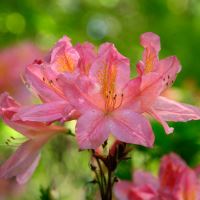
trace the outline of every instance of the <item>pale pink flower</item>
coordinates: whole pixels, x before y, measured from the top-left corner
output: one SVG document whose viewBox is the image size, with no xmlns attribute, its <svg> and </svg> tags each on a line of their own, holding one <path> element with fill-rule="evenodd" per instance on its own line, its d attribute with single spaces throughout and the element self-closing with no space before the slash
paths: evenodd
<svg viewBox="0 0 200 200">
<path fill-rule="evenodd" d="M 160 87 L 158 92 L 158 96 L 154 100 L 153 105 L 149 106 L 149 107 L 146 111 L 162 124 L 164 128 L 166 133 L 170 133 L 173 132 L 173 128 L 170 128 L 166 122 L 167 121 L 179 121 L 200 120 L 200 109 L 193 106 L 181 103 L 175 102 L 177 101 L 170 100 L 163 96 L 161 96 L 163 91 L 165 90 L 174 83 L 177 73 L 179 73 L 181 69 L 180 64 L 178 60 L 175 56 L 168 57 L 159 61 L 158 55 L 160 48 L 160 40 L 159 36 L 150 32 L 142 34 L 140 39 L 141 39 L 140 43 L 145 49 L 143 55 L 143 59 L 137 65 L 137 70 L 140 76 L 144 82 L 148 79 L 149 80 L 154 79 L 154 84 L 160 83 Z"/>
<path fill-rule="evenodd" d="M 64 121 L 77 118 L 79 114 L 74 108 L 70 103 L 69 105 L 68 99 L 64 93 L 62 88 L 57 84 L 58 75 L 63 73 L 67 74 L 68 78 L 75 77 L 80 74 L 87 74 L 92 62 L 95 58 L 96 54 L 94 50 L 94 46 L 90 43 L 78 44 L 74 47 L 72 45 L 69 38 L 65 36 L 60 39 L 50 52 L 47 57 L 44 61 L 36 60 L 33 64 L 28 66 L 25 72 L 25 78 L 27 83 L 43 102 L 43 103 L 39 105 L 27 106 L 26 108 L 22 109 L 15 115 L 15 119 L 20 119 L 24 121 L 28 120 L 31 121 L 52 122 L 57 120 Z"/>
<path fill-rule="evenodd" d="M 19 119 L 25 121 L 31 121 L 52 122 L 57 120 L 64 121 L 71 119 L 77 118 L 79 115 L 69 103 L 66 97 L 57 83 L 57 77 L 60 73 L 67 72 L 72 74 L 76 74 L 76 69 L 78 64 L 79 58 L 77 51 L 73 48 L 71 44 L 70 39 L 65 36 L 60 39 L 48 55 L 45 60 L 37 60 L 32 64 L 26 67 L 25 73 L 25 77 L 26 83 L 31 90 L 42 100 L 43 104 L 28 106 L 22 109 L 15 115 L 14 120 Z"/>
<path fill-rule="evenodd" d="M 141 113 L 140 96 L 145 103 L 145 99 L 149 101 L 151 98 L 144 98 L 151 95 L 157 87 L 153 87 L 149 90 L 144 89 L 142 95 L 139 90 L 141 80 L 140 78 L 134 79 L 130 81 L 130 71 L 128 59 L 118 53 L 113 44 L 106 43 L 100 46 L 97 57 L 91 66 L 88 75 L 82 75 L 70 79 L 65 74 L 61 75 L 58 81 L 64 92 L 68 100 L 81 115 L 77 122 L 76 133 L 77 140 L 81 149 L 86 149 L 90 148 L 95 149 L 105 141 L 111 133 L 119 140 L 124 142 L 138 144 L 146 146 L 152 146 L 154 140 L 154 136 L 150 124 Z"/>
<path fill-rule="evenodd" d="M 175 154 L 171 153 L 171 154 L 164 156 L 161 161 L 159 176 L 159 179 L 155 178 L 149 173 L 140 171 L 136 171 L 133 176 L 133 182 L 125 181 L 119 181 L 115 186 L 114 191 L 117 199 L 122 200 L 130 200 L 134 199 L 139 200 L 193 200 L 199 200 L 200 198 L 199 194 L 200 190 L 197 177 L 194 170 L 188 167 L 184 161 L 180 157 Z"/>
<path fill-rule="evenodd" d="M 47 126 L 47 124 L 40 122 L 34 122 L 17 120 L 13 120 L 13 116 L 17 113 L 21 106 L 11 97 L 6 93 L 2 93 L 0 96 L 0 116 L 7 125 L 24 135 L 27 139 L 17 150 L 0 168 L 0 178 L 8 179 L 9 178 L 16 177 L 17 183 L 25 183 L 29 178 L 32 174 L 37 166 L 40 158 L 40 153 L 39 155 L 40 150 L 44 144 L 56 134 L 61 133 L 66 130 L 63 128 L 55 125 Z"/>
<path fill-rule="evenodd" d="M 150 124 L 143 114 L 146 113 L 150 114 L 164 126 L 166 133 L 171 133 L 174 129 L 169 127 L 166 121 L 179 121 L 196 120 L 200 119 L 200 109 L 189 105 L 177 103 L 159 95 L 174 81 L 181 67 L 178 59 L 174 56 L 161 60 L 158 59 L 158 53 L 160 49 L 160 44 L 159 37 L 152 33 L 146 33 L 141 36 L 141 43 L 145 48 L 143 59 L 137 66 L 139 76 L 130 81 L 130 65 L 128 59 L 121 55 L 112 44 L 106 43 L 100 46 L 98 53 L 96 53 L 94 46 L 88 43 L 80 44 L 74 47 L 71 44 L 70 39 L 65 36 L 57 43 L 50 53 L 45 61 L 36 61 L 34 64 L 27 67 L 25 76 L 27 81 L 42 100 L 44 104 L 31 106 L 20 110 L 12 119 L 27 121 L 51 122 L 59 120 L 63 122 L 72 119 L 78 119 L 76 127 L 76 133 L 77 140 L 81 149 L 95 149 L 100 145 L 108 138 L 109 134 L 113 134 L 117 139 L 123 142 L 137 144 L 149 147 L 153 146 L 154 136 Z"/>
</svg>

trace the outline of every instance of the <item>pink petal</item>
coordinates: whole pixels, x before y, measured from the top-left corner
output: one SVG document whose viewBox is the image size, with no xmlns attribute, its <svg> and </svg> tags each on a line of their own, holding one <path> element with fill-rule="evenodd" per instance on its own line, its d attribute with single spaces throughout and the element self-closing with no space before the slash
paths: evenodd
<svg viewBox="0 0 200 200">
<path fill-rule="evenodd" d="M 156 178 L 151 174 L 147 172 L 139 171 L 135 171 L 133 176 L 134 184 L 134 185 L 139 187 L 144 185 L 148 185 L 152 187 L 152 190 L 153 188 L 156 192 L 158 190 L 159 186 L 159 184 L 157 178 Z"/>
<path fill-rule="evenodd" d="M 16 177 L 17 182 L 20 184 L 25 184 L 30 178 L 33 174 L 35 170 L 38 165 L 40 158 L 40 153 L 32 163 L 30 167 L 24 172 Z"/>
<path fill-rule="evenodd" d="M 172 56 L 162 60 L 159 63 L 158 70 L 155 72 L 151 72 L 141 76 L 141 84 L 140 88 L 141 92 L 138 95 L 138 99 L 141 103 L 141 108 L 143 112 L 147 111 L 156 100 L 163 90 L 170 86 L 175 79 L 176 78 L 176 74 L 180 71 L 180 65 L 176 57 Z"/>
<path fill-rule="evenodd" d="M 95 50 L 95 46 L 93 44 L 86 42 L 82 44 L 77 44 L 75 47 L 75 48 L 78 52 L 80 56 L 80 57 L 79 61 L 78 66 L 80 70 L 83 74 L 88 75 L 90 68 L 95 59 L 96 59 L 97 55 L 96 51 Z"/>
<path fill-rule="evenodd" d="M 142 34 L 140 38 L 140 43 L 144 48 L 153 47 L 158 53 L 160 50 L 160 37 L 154 33 L 150 32 L 145 32 L 147 33 Z"/>
<path fill-rule="evenodd" d="M 181 70 L 181 66 L 179 61 L 176 56 L 172 56 L 168 57 L 159 61 L 159 63 L 156 72 L 159 73 L 159 80 L 156 81 L 162 81 L 163 84 L 162 91 L 164 90 L 173 84 L 175 80 L 177 75 L 180 71 Z"/>
<path fill-rule="evenodd" d="M 40 122 L 23 121 L 19 119 L 13 120 L 14 116 L 20 109 L 21 108 L 19 104 L 11 97 L 6 93 L 2 93 L 4 94 L 0 95 L 0 116 L 7 125 L 29 138 L 33 138 L 37 137 L 41 135 L 51 135 L 63 132 L 64 130 L 65 132 L 65 128 L 57 126 L 51 125 L 53 126 L 48 126 L 44 123 Z"/>
<path fill-rule="evenodd" d="M 86 76 L 72 77 L 71 79 L 65 76 L 67 74 L 59 76 L 58 82 L 63 89 L 63 91 L 69 102 L 76 110 L 82 113 L 95 108 L 100 108 L 104 106 L 103 101 L 102 103 L 102 98 L 99 93 L 99 88 L 94 84 L 96 83 L 92 82 L 90 78 Z"/>
<path fill-rule="evenodd" d="M 50 57 L 50 62 L 52 69 L 53 69 L 58 72 L 74 72 L 78 64 L 79 59 L 79 55 L 77 51 L 72 46 L 70 40 L 67 36 L 65 36 L 61 39 L 60 39 L 53 49 L 52 49 Z"/>
<path fill-rule="evenodd" d="M 129 200 L 128 195 L 130 191 L 133 186 L 133 183 L 132 183 L 128 181 L 120 181 L 116 183 L 114 187 L 114 193 L 117 199 L 122 200 Z"/>
<path fill-rule="evenodd" d="M 85 113 L 78 119 L 76 127 L 76 136 L 80 149 L 95 149 L 101 145 L 107 139 L 109 134 L 110 134 L 109 120 L 105 117 L 103 113 L 97 110 L 89 110 L 89 111 Z"/>
<path fill-rule="evenodd" d="M 139 77 L 140 78 L 135 78 L 129 81 L 126 85 L 123 90 L 123 98 L 122 107 L 127 105 L 132 104 L 136 102 L 136 101 L 133 99 L 139 95 L 137 94 L 140 94 L 141 78 Z"/>
<path fill-rule="evenodd" d="M 187 167 L 186 163 L 177 155 L 173 153 L 170 154 L 165 156 L 164 156 L 161 161 L 159 174 L 160 182 L 160 186 L 162 191 L 163 189 L 163 192 L 167 192 L 169 189 L 169 191 L 172 189 L 176 190 L 175 189 L 180 186 L 177 185 L 178 181 L 182 175 L 182 171 Z"/>
<path fill-rule="evenodd" d="M 29 140 L 21 145 L 13 155 L 0 167 L 0 178 L 9 179 L 7 178 L 18 177 L 19 175 L 19 181 L 21 177 L 22 178 L 25 180 L 29 177 L 25 177 L 24 175 L 29 175 L 35 166 L 37 162 L 38 156 L 39 151 L 43 145 L 47 142 L 49 138 L 48 137 L 44 137 L 34 140 Z"/>
<path fill-rule="evenodd" d="M 97 57 L 96 61 L 92 64 L 89 75 L 102 85 L 101 84 L 101 79 L 103 79 L 109 83 L 110 82 L 114 81 L 115 87 L 115 92 L 120 93 L 122 93 L 121 92 L 125 85 L 129 80 L 130 76 L 130 64 L 128 59 L 120 54 L 117 50 L 113 44 L 107 43 L 105 43 L 99 47 L 98 58 Z"/>
<path fill-rule="evenodd" d="M 10 96 L 9 95 L 7 92 L 3 92 L 5 93 L 0 94 L 0 109 L 9 108 L 7 107 L 11 107 L 15 108 L 13 107 L 18 107 L 19 105 L 19 103 L 17 102 Z"/>
<path fill-rule="evenodd" d="M 198 188 L 198 183 L 197 178 L 194 171 L 189 168 L 186 164 L 180 157 L 175 154 L 171 154 L 167 155 L 162 158 L 160 169 L 160 183 L 161 187 L 160 188 L 160 192 L 163 197 L 163 198 L 170 199 L 199 199 L 197 198 Z"/>
<path fill-rule="evenodd" d="M 112 134 L 119 140 L 128 143 L 137 144 L 142 145 L 148 147 L 152 147 L 152 146 L 154 142 L 154 135 L 150 124 L 143 116 L 143 115 L 136 113 L 130 110 L 116 110 L 113 114 L 112 120 L 110 125 Z"/>
<path fill-rule="evenodd" d="M 137 67 L 138 74 L 141 76 L 150 72 L 154 72 L 157 67 L 159 61 L 158 56 L 158 54 L 160 50 L 160 37 L 157 35 L 153 33 L 149 32 L 142 34 L 140 38 L 140 44 L 145 48 L 143 53 L 143 57 L 142 61 L 139 61 L 136 67 Z"/>
<path fill-rule="evenodd" d="M 160 123 L 161 123 L 166 133 L 169 134 L 173 132 L 174 130 L 174 128 L 169 127 L 167 123 L 162 117 L 162 116 L 159 115 L 159 113 L 157 113 L 157 111 L 153 109 L 149 110 L 148 113 L 152 116 Z"/>
<path fill-rule="evenodd" d="M 185 199 L 189 199 L 193 200 L 194 199 L 198 199 L 200 198 L 199 194 L 199 188 L 197 177 L 194 171 L 188 168 L 186 168 L 183 172 L 182 176 L 179 183 L 179 188 L 176 192 L 175 195 L 179 198 Z"/>
<path fill-rule="evenodd" d="M 160 200 L 160 198 L 158 196 L 157 192 L 154 191 L 150 186 L 146 185 L 145 185 L 141 187 L 133 187 L 129 193 L 128 198 L 128 200 Z"/>
<path fill-rule="evenodd" d="M 47 56 L 45 60 L 49 63 L 55 62 L 53 61 L 56 59 L 57 51 L 60 48 L 64 46 L 68 47 L 68 48 L 72 47 L 71 40 L 70 38 L 65 35 L 60 39 L 59 40 L 55 45 Z"/>
<path fill-rule="evenodd" d="M 58 101 L 63 100 L 63 95 L 59 90 L 54 87 L 51 86 L 48 81 L 50 80 L 46 80 L 46 76 L 45 78 L 43 73 L 42 75 L 41 68 L 41 66 L 36 64 L 32 64 L 26 68 L 25 75 L 26 80 L 28 83 L 33 89 L 38 96 L 45 102 Z"/>
<path fill-rule="evenodd" d="M 16 121 L 17 120 L 27 121 L 46 122 L 53 122 L 57 120 L 60 120 L 64 118 L 66 119 L 68 118 L 70 114 L 74 109 L 70 104 L 64 101 L 55 101 L 57 102 L 52 102 L 39 105 L 35 105 L 31 106 L 21 107 L 17 113 L 12 117 L 12 120 Z"/>
<path fill-rule="evenodd" d="M 160 171 L 160 176 L 162 176 L 162 174 L 167 168 L 167 166 L 169 163 L 175 166 L 185 167 L 187 166 L 185 162 L 183 161 L 181 157 L 180 158 L 177 154 L 173 153 L 170 153 L 170 154 L 163 156 L 161 160 Z"/>
<path fill-rule="evenodd" d="M 159 75 L 156 73 L 149 73 L 141 77 L 139 77 L 134 79 L 129 82 L 124 90 L 124 94 L 123 107 L 127 109 L 131 109 L 135 111 L 135 112 L 139 112 L 142 113 L 147 111 L 151 106 L 157 98 L 161 92 L 162 84 L 161 82 L 156 82 L 156 79 L 157 81 Z"/>
<path fill-rule="evenodd" d="M 160 97 L 162 96 L 158 97 L 153 106 L 153 108 L 158 115 L 162 117 L 163 120 L 168 121 L 184 121 L 195 120 L 199 120 L 200 118 L 200 108 L 195 107 L 190 105 L 185 104 L 176 102 L 177 101 L 170 100 L 164 97 Z"/>
<path fill-rule="evenodd" d="M 136 65 L 136 69 L 138 74 L 140 75 L 138 76 L 142 76 L 144 73 L 145 67 L 145 63 L 144 62 L 140 60 Z"/>
<path fill-rule="evenodd" d="M 159 76 L 157 73 L 149 73 L 141 77 L 142 81 L 141 79 L 140 93 L 138 94 L 137 101 L 138 99 L 141 103 L 141 108 L 144 112 L 145 111 L 154 103 L 156 98 L 158 97 L 162 90 L 162 84 L 159 80 L 158 82 Z"/>
</svg>

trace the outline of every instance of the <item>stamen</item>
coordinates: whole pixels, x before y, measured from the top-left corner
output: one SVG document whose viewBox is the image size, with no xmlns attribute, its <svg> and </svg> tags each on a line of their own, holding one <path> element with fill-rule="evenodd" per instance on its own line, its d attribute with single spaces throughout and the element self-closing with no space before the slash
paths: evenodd
<svg viewBox="0 0 200 200">
<path fill-rule="evenodd" d="M 113 98 L 113 109 L 112 107 L 113 111 L 115 108 L 117 96 L 117 94 L 115 94 L 115 96 Z"/>
<path fill-rule="evenodd" d="M 117 109 L 122 105 L 123 101 L 123 96 L 124 98 L 123 92 L 121 95 L 121 99 L 119 105 L 114 109 Z"/>
<path fill-rule="evenodd" d="M 53 84 L 53 80 L 49 80 L 49 84 Z"/>
</svg>

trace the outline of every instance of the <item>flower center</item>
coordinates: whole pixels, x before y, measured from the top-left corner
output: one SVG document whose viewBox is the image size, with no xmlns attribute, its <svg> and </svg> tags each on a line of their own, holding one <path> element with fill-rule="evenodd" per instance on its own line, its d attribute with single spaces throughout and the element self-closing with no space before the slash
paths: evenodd
<svg viewBox="0 0 200 200">
<path fill-rule="evenodd" d="M 101 88 L 101 92 L 104 99 L 105 105 L 105 112 L 107 113 L 111 112 L 121 106 L 123 99 L 123 94 L 120 95 L 115 92 L 116 90 L 116 82 L 117 70 L 116 66 L 112 65 L 105 65 L 98 73 L 98 78 Z"/>
<path fill-rule="evenodd" d="M 109 91 L 106 97 L 105 102 L 105 109 L 106 113 L 109 113 L 120 107 L 123 101 L 123 94 L 119 95 L 115 94 L 112 94 L 111 91 Z"/>
</svg>

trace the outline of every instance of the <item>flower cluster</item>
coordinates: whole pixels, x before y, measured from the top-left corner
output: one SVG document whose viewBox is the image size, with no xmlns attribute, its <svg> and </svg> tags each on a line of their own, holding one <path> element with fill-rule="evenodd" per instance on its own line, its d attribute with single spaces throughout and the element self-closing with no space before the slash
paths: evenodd
<svg viewBox="0 0 200 200">
<path fill-rule="evenodd" d="M 116 197 L 120 200 L 153 200 L 196 200 L 200 199 L 200 187 L 198 177 L 199 173 L 198 170 L 194 170 L 188 167 L 184 161 L 177 155 L 172 153 L 164 156 L 161 160 L 159 175 L 159 178 L 153 177 L 150 173 L 141 171 L 135 171 L 133 175 L 133 182 L 125 181 L 119 181 L 115 186 L 115 191 Z"/>
<path fill-rule="evenodd" d="M 146 147 L 152 147 L 154 142 L 154 134 L 148 119 L 146 119 L 144 114 L 148 114 L 152 116 L 163 125 L 166 133 L 171 133 L 174 129 L 168 126 L 167 121 L 181 121 L 196 120 L 200 119 L 200 109 L 189 105 L 175 102 L 162 96 L 162 92 L 172 85 L 181 69 L 178 59 L 174 56 L 159 60 L 158 55 L 160 48 L 160 40 L 158 35 L 150 33 L 144 33 L 141 37 L 141 44 L 144 48 L 142 59 L 137 65 L 138 76 L 130 78 L 130 64 L 128 59 L 119 53 L 113 44 L 109 43 L 102 44 L 97 51 L 95 47 L 89 43 L 77 44 L 76 46 L 72 46 L 70 39 L 65 36 L 59 40 L 44 60 L 36 60 L 30 65 L 26 67 L 24 77 L 26 84 L 40 99 L 42 103 L 35 105 L 22 106 L 6 93 L 1 94 L 0 99 L 0 115 L 5 123 L 21 133 L 29 139 L 21 145 L 14 155 L 4 164 L 0 167 L 0 177 L 7 178 L 16 176 L 19 182 L 25 182 L 30 176 L 37 165 L 39 158 L 39 151 L 44 144 L 57 133 L 64 132 L 64 128 L 52 124 L 55 122 L 59 122 L 63 123 L 73 119 L 77 119 L 76 128 L 76 139 L 80 149 L 95 149 L 104 143 L 111 133 L 117 140 L 127 143 L 142 145 Z"/>
</svg>

